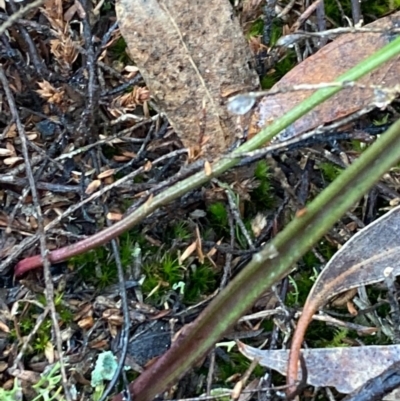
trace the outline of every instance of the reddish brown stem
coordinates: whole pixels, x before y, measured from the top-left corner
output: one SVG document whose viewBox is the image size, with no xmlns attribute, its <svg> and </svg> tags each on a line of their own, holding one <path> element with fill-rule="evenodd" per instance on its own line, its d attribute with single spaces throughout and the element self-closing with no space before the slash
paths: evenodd
<svg viewBox="0 0 400 401">
<path fill-rule="evenodd" d="M 135 219 L 130 216 L 123 220 L 77 243 L 50 252 L 49 257 L 49 261 L 52 263 L 59 263 L 75 256 L 102 245 L 117 237 L 135 225 L 141 217 Z M 20 276 L 29 271 L 43 266 L 43 262 L 40 254 L 21 260 L 15 267 L 14 273 L 16 277 Z"/>
<path fill-rule="evenodd" d="M 317 309 L 314 304 L 306 302 L 301 316 L 297 324 L 297 326 L 293 336 L 289 356 L 287 370 L 287 386 L 288 384 L 287 394 L 293 394 L 296 390 L 296 384 L 298 380 L 298 368 L 300 356 L 301 348 L 307 328 L 312 320 L 312 318 Z"/>
</svg>

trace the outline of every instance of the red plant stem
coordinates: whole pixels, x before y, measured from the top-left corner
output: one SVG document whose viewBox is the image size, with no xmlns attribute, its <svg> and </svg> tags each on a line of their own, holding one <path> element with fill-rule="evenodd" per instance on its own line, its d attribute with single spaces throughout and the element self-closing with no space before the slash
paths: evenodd
<svg viewBox="0 0 400 401">
<path fill-rule="evenodd" d="M 204 171 L 200 171 L 180 181 L 154 197 L 150 196 L 146 202 L 122 220 L 107 228 L 77 243 L 50 252 L 48 260 L 52 263 L 58 263 L 66 260 L 74 256 L 81 254 L 104 244 L 117 237 L 132 228 L 157 209 L 167 204 L 183 195 L 189 191 L 202 185 L 221 174 L 237 163 L 239 159 L 222 159 L 213 164 L 212 173 L 207 175 Z M 17 277 L 33 269 L 42 267 L 43 263 L 41 256 L 38 255 L 21 260 L 15 267 L 14 273 Z"/>
<path fill-rule="evenodd" d="M 311 302 L 310 305 L 306 302 L 299 320 L 294 334 L 292 340 L 289 356 L 287 370 L 287 394 L 293 394 L 296 390 L 296 383 L 298 380 L 298 368 L 300 356 L 301 348 L 304 338 L 307 329 L 317 308 L 315 308 L 315 304 Z"/>
<path fill-rule="evenodd" d="M 117 237 L 136 224 L 136 219 L 132 221 L 128 218 L 127 218 L 79 242 L 50 252 L 48 258 L 51 263 L 58 263 L 66 260 L 72 257 L 102 245 Z M 43 261 L 40 255 L 36 255 L 24 259 L 17 263 L 14 270 L 14 273 L 16 277 L 20 276 L 29 271 L 43 266 Z"/>
</svg>

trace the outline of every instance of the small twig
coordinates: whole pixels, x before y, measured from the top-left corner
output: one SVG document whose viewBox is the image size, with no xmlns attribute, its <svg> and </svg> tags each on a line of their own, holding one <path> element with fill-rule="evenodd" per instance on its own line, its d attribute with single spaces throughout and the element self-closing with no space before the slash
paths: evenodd
<svg viewBox="0 0 400 401">
<path fill-rule="evenodd" d="M 290 0 L 288 4 L 285 7 L 277 16 L 277 18 L 281 18 L 287 15 L 291 10 L 296 2 L 296 0 Z"/>
<path fill-rule="evenodd" d="M 353 21 L 354 25 L 356 25 L 363 22 L 363 20 L 361 12 L 361 5 L 359 0 L 351 0 L 351 5 Z"/>
<path fill-rule="evenodd" d="M 90 5 L 87 0 L 82 1 L 84 9 L 89 10 L 85 14 L 82 20 L 83 28 L 83 35 L 85 44 L 86 56 L 86 65 L 88 76 L 86 99 L 86 107 L 82 114 L 82 120 L 78 127 L 78 131 L 85 137 L 89 139 L 89 142 L 92 142 L 96 128 L 95 122 L 96 118 L 96 107 L 99 94 L 99 87 L 97 83 L 96 70 L 96 60 L 92 37 L 91 29 L 88 16 L 88 13 L 90 9 Z"/>
<path fill-rule="evenodd" d="M 370 33 L 381 33 L 385 34 L 390 33 L 398 33 L 400 30 L 400 28 L 383 29 L 381 28 L 371 28 L 363 27 L 359 28 L 353 27 L 346 28 L 336 28 L 324 31 L 318 32 L 310 32 L 299 30 L 292 34 L 285 35 L 278 39 L 276 46 L 283 46 L 285 47 L 291 45 L 297 41 L 304 40 L 310 37 L 325 37 L 331 39 L 335 38 L 337 36 L 347 34 Z"/>
<path fill-rule="evenodd" d="M 108 397 L 112 390 L 116 384 L 125 365 L 125 361 L 128 351 L 129 340 L 130 320 L 127 295 L 126 291 L 124 273 L 118 247 L 117 242 L 114 238 L 111 242 L 113 253 L 114 258 L 116 263 L 118 275 L 119 289 L 119 294 L 121 298 L 122 305 L 122 309 L 124 320 L 121 336 L 122 347 L 118 362 L 118 366 L 114 373 L 113 379 L 109 382 L 100 399 L 100 401 L 105 401 Z M 108 224 L 110 227 L 110 223 L 108 220 Z"/>
<path fill-rule="evenodd" d="M 49 311 L 49 307 L 46 307 L 41 314 L 37 317 L 35 325 L 32 329 L 28 334 L 18 354 L 14 359 L 14 360 L 13 364 L 10 370 L 11 375 L 12 373 L 16 368 L 17 370 L 18 365 L 24 356 L 29 344 L 31 343 L 33 338 L 36 334 L 40 328 L 47 316 Z"/>
<path fill-rule="evenodd" d="M 317 0 L 311 4 L 300 16 L 298 19 L 291 28 L 292 31 L 297 31 L 300 26 L 306 21 L 317 8 L 320 4 L 322 0 Z"/>
<path fill-rule="evenodd" d="M 116 20 L 109 28 L 107 32 L 103 35 L 101 42 L 100 47 L 96 53 L 95 55 L 95 59 L 99 59 L 98 58 L 105 47 L 111 38 L 111 37 L 114 32 L 118 27 L 118 20 Z"/>
<path fill-rule="evenodd" d="M 36 183 L 37 188 L 40 189 L 47 190 L 52 192 L 67 193 L 72 193 L 80 191 L 77 186 L 70 185 L 54 184 L 40 181 Z M 27 178 L 19 178 L 12 175 L 6 175 L 0 175 L 0 183 L 13 185 L 18 186 L 27 186 Z"/>
<path fill-rule="evenodd" d="M 215 367 L 215 349 L 213 349 L 210 354 L 210 359 L 208 372 L 207 377 L 207 388 L 206 395 L 209 396 L 210 396 L 213 382 L 213 378 Z"/>
<path fill-rule="evenodd" d="M 321 31 L 325 31 L 326 29 L 326 19 L 324 1 L 322 1 L 318 6 L 316 10 L 317 20 L 318 30 Z M 319 42 L 319 48 L 321 48 L 327 43 L 328 39 L 324 36 Z"/>
<path fill-rule="evenodd" d="M 255 249 L 253 242 L 246 228 L 240 215 L 240 212 L 237 205 L 233 195 L 233 191 L 226 185 L 218 181 L 217 181 L 221 187 L 225 188 L 225 191 L 227 195 L 228 200 L 230 209 L 233 216 L 240 229 L 248 244 L 250 249 L 253 250 Z"/>
<path fill-rule="evenodd" d="M 44 0 L 36 0 L 31 3 L 29 3 L 10 16 L 7 21 L 6 21 L 0 25 L 0 35 L 1 35 L 19 19 L 29 12 L 29 11 L 34 9 L 38 7 L 46 1 Z"/>
<path fill-rule="evenodd" d="M 138 123 L 131 127 L 121 131 L 116 134 L 81 147 L 73 150 L 73 151 L 63 154 L 54 159 L 57 161 L 64 160 L 64 159 L 71 158 L 79 154 L 85 153 L 94 147 L 99 146 L 110 143 L 114 140 L 122 137 L 126 135 L 131 134 L 134 130 L 154 121 L 159 118 L 159 115 L 155 115 L 149 119 L 144 120 Z M 143 142 L 143 139 L 134 139 L 139 143 Z"/>
<path fill-rule="evenodd" d="M 142 76 L 138 73 L 134 78 L 132 78 L 128 81 L 123 83 L 112 89 L 105 91 L 101 93 L 101 97 L 113 96 L 125 91 L 129 87 L 133 86 L 143 80 Z"/>
<path fill-rule="evenodd" d="M 229 280 L 231 273 L 231 265 L 233 257 L 233 256 L 232 252 L 228 252 L 225 257 L 225 262 L 223 271 L 223 275 L 220 284 L 220 290 L 222 290 L 227 284 Z M 235 244 L 235 236 L 234 221 L 232 213 L 229 207 L 228 212 L 228 222 L 230 230 L 230 247 L 233 251 Z"/>
<path fill-rule="evenodd" d="M 26 43 L 28 47 L 28 51 L 34 67 L 37 72 L 41 77 L 45 76 L 49 76 L 49 72 L 44 62 L 40 58 L 38 53 L 37 48 L 29 34 L 24 26 L 18 24 L 18 28 L 22 37 Z M 15 14 L 19 15 L 19 12 L 23 9 L 17 10 L 14 0 L 9 2 L 12 11 L 14 16 Z M 39 5 L 43 2 L 41 0 L 38 5 Z M 0 35 L 1 33 L 1 26 L 0 28 Z"/>
<path fill-rule="evenodd" d="M 68 383 L 65 367 L 62 356 L 63 355 L 61 334 L 59 328 L 57 314 L 54 302 L 54 288 L 50 271 L 50 263 L 48 257 L 44 227 L 44 223 L 41 208 L 33 174 L 29 159 L 28 147 L 26 135 L 18 113 L 14 98 L 10 88 L 2 66 L 0 66 L 0 78 L 10 109 L 13 119 L 14 119 L 21 143 L 22 153 L 25 160 L 26 168 L 26 172 L 32 196 L 33 203 L 36 208 L 41 257 L 43 262 L 46 288 L 45 293 L 48 307 L 49 307 L 53 325 L 61 371 L 64 393 L 67 401 L 72 400 L 69 391 L 67 381 Z"/>
</svg>

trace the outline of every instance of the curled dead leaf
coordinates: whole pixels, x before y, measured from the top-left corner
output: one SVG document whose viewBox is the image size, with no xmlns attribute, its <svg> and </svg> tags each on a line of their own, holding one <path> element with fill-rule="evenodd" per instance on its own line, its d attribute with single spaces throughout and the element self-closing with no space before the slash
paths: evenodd
<svg viewBox="0 0 400 401">
<path fill-rule="evenodd" d="M 367 25 L 365 27 L 382 29 L 382 32 L 358 32 L 345 34 L 330 43 L 295 67 L 280 80 L 271 90 L 275 91 L 299 84 L 317 84 L 331 82 L 348 70 L 390 42 L 392 38 L 390 30 L 397 27 L 400 23 L 400 11 Z M 390 90 L 398 84 L 398 77 L 400 73 L 400 55 L 388 62 L 378 69 L 360 79 L 357 83 L 366 87 L 349 87 L 342 90 L 330 99 L 314 109 L 288 127 L 275 138 L 279 140 L 286 140 L 327 123 L 333 122 L 374 104 L 378 107 L 385 106 L 389 100 L 383 95 L 383 102 L 379 102 L 376 88 L 371 88 L 370 85 L 379 85 Z M 258 104 L 251 120 L 251 125 L 249 131 L 250 138 L 279 118 L 295 106 L 311 95 L 314 91 L 300 91 L 290 92 L 286 92 L 264 97 Z"/>
<path fill-rule="evenodd" d="M 314 313 L 336 295 L 363 285 L 367 285 L 385 280 L 385 272 L 389 266 L 394 277 L 400 275 L 400 265 L 398 261 L 400 257 L 400 244 L 398 240 L 400 228 L 400 205 L 393 209 L 358 232 L 332 257 L 323 270 L 314 284 L 308 296 L 293 337 L 288 368 L 288 383 L 292 386 L 297 377 L 300 349 L 305 333 Z"/>
</svg>

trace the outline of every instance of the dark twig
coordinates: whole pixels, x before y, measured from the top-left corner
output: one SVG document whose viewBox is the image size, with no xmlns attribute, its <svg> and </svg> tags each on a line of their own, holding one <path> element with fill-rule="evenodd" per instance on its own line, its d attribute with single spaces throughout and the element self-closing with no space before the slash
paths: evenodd
<svg viewBox="0 0 400 401">
<path fill-rule="evenodd" d="M 33 41 L 28 32 L 24 26 L 18 24 L 18 28 L 22 36 L 28 47 L 29 54 L 32 61 L 34 67 L 37 72 L 42 78 L 45 76 L 49 76 L 49 72 L 44 62 L 40 58 L 36 47 Z M 9 2 L 13 15 L 19 15 L 22 10 L 18 10 L 13 0 Z M 38 6 L 44 1 L 41 1 L 36 5 Z M 5 22 L 3 25 L 7 24 Z M 1 33 L 1 26 L 0 31 Z M 20 15 L 21 16 L 24 14 Z"/>
<path fill-rule="evenodd" d="M 354 25 L 356 25 L 362 22 L 363 18 L 361 12 L 361 4 L 359 0 L 351 0 L 351 2 L 352 16 Z"/>
<path fill-rule="evenodd" d="M 79 192 L 79 187 L 70 185 L 55 184 L 44 182 L 38 181 L 40 182 L 36 182 L 36 187 L 39 189 L 46 190 L 57 193 L 70 193 Z M 14 176 L 8 175 L 0 175 L 0 183 L 13 185 L 18 186 L 26 186 L 29 181 L 25 178 L 19 178 Z"/>
<path fill-rule="evenodd" d="M 227 252 L 226 256 L 225 257 L 225 262 L 223 272 L 223 274 L 220 285 L 220 290 L 222 290 L 227 284 L 229 280 L 231 273 L 231 265 L 233 256 L 232 252 Z M 230 230 L 230 247 L 233 251 L 234 248 L 235 242 L 235 232 L 234 221 L 232 213 L 230 208 L 228 208 L 228 222 Z"/>
<path fill-rule="evenodd" d="M 378 401 L 383 399 L 385 395 L 389 394 L 392 391 L 400 386 L 400 362 L 397 362 L 391 366 L 378 376 L 368 381 L 362 386 L 354 392 L 343 399 L 343 401 Z"/>
<path fill-rule="evenodd" d="M 225 190 L 228 200 L 230 209 L 233 216 L 248 244 L 250 249 L 253 250 L 255 249 L 254 245 L 249 233 L 248 232 L 240 215 L 240 212 L 234 198 L 233 191 L 228 187 L 227 189 L 227 185 L 220 183 L 220 184 Z"/>
<path fill-rule="evenodd" d="M 36 0 L 31 3 L 30 3 L 23 7 L 8 18 L 0 27 L 0 35 L 2 34 L 10 27 L 20 18 L 29 12 L 29 11 L 34 9 L 38 7 L 42 4 L 43 4 L 45 0 Z"/>
<path fill-rule="evenodd" d="M 98 50 L 95 55 L 95 59 L 97 59 L 100 55 L 103 50 L 111 38 L 111 37 L 114 32 L 118 27 L 118 20 L 116 20 L 110 27 L 107 32 L 103 35 L 101 42 L 100 48 Z"/>
<path fill-rule="evenodd" d="M 128 88 L 134 85 L 139 83 L 142 79 L 142 75 L 138 73 L 134 78 L 132 78 L 128 81 L 121 84 L 114 88 L 101 93 L 101 97 L 113 96 L 125 91 Z"/>
<path fill-rule="evenodd" d="M 318 30 L 321 31 L 325 31 L 326 29 L 326 19 L 324 1 L 322 1 L 318 6 L 316 10 L 317 20 Z M 327 42 L 328 39 L 326 37 L 322 37 L 319 42 L 319 48 L 323 47 Z"/>
<path fill-rule="evenodd" d="M 99 89 L 96 77 L 96 60 L 94 46 L 93 44 L 91 28 L 88 15 L 91 5 L 88 0 L 83 0 L 82 3 L 85 10 L 87 10 L 82 21 L 83 25 L 83 36 L 85 44 L 86 56 L 86 65 L 88 76 L 86 99 L 86 106 L 82 116 L 82 120 L 78 127 L 78 131 L 91 142 L 92 142 L 95 137 L 96 125 L 95 127 L 97 104 L 99 93 Z"/>
<path fill-rule="evenodd" d="M 26 172 L 32 196 L 33 203 L 36 209 L 41 256 L 43 261 L 45 282 L 46 286 L 46 292 L 45 290 L 47 304 L 50 310 L 56 342 L 64 391 L 64 393 L 68 401 L 72 400 L 71 399 L 68 386 L 68 381 L 62 355 L 63 355 L 61 334 L 54 302 L 54 288 L 50 271 L 50 264 L 48 258 L 48 250 L 47 250 L 43 218 L 38 193 L 36 188 L 35 181 L 29 159 L 28 147 L 26 135 L 18 113 L 14 98 L 5 75 L 4 70 L 0 65 L 0 80 L 3 86 L 13 119 L 15 121 L 21 144 L 22 152 L 26 166 Z"/>
<path fill-rule="evenodd" d="M 125 365 L 125 358 L 127 357 L 129 341 L 130 319 L 126 289 L 125 282 L 124 272 L 121 261 L 118 245 L 116 239 L 111 240 L 113 255 L 117 267 L 119 287 L 119 294 L 121 298 L 124 322 L 120 339 L 122 346 L 121 352 L 119 357 L 118 366 L 111 381 L 109 382 L 100 399 L 100 401 L 104 401 L 106 400 L 116 384 Z M 105 212 L 108 212 L 108 207 L 104 205 Z M 110 220 L 107 220 L 107 225 L 111 226 Z"/>
</svg>

